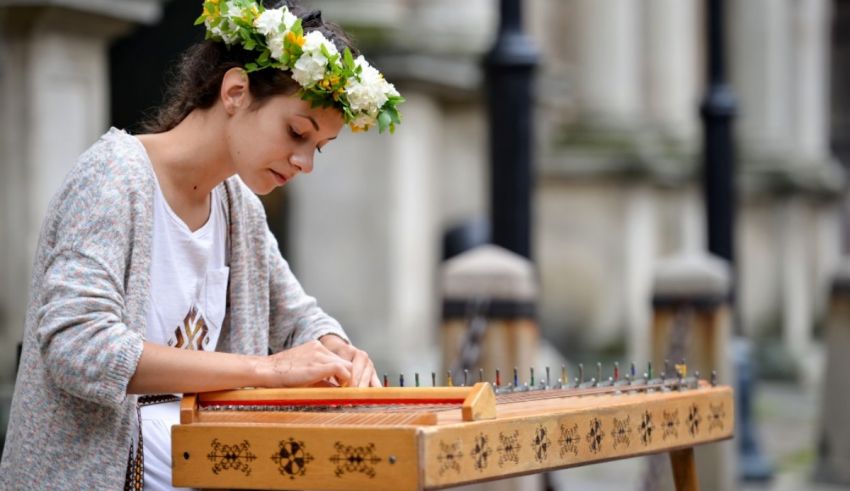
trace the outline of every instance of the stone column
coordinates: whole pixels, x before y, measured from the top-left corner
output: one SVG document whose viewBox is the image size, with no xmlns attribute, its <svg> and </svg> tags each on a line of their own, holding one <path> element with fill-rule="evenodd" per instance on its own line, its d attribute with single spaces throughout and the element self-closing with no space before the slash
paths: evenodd
<svg viewBox="0 0 850 491">
<path fill-rule="evenodd" d="M 641 183 L 637 183 L 630 186 L 624 208 L 625 214 L 625 226 L 621 252 L 624 258 L 624 322 L 628 339 L 629 355 L 632 360 L 648 360 L 650 353 L 649 349 L 651 310 L 645 299 L 651 294 L 654 259 L 656 255 L 657 220 L 651 186 Z"/>
<path fill-rule="evenodd" d="M 434 99 L 414 89 L 398 86 L 407 100 L 403 107 L 405 121 L 395 134 L 378 134 L 377 130 L 353 135 L 346 129 L 316 160 L 314 173 L 299 177 L 291 186 L 290 230 L 292 250 L 286 252 L 296 274 L 309 294 L 316 296 L 321 306 L 340 320 L 356 344 L 372 354 L 379 371 L 395 373 L 399 370 L 429 372 L 437 365 L 435 349 L 436 297 L 434 272 L 439 261 L 438 204 L 435 182 L 440 164 L 441 108 Z"/>
<path fill-rule="evenodd" d="M 792 69 L 793 37 L 789 35 L 791 13 L 788 0 L 738 0 L 729 2 L 727 19 L 730 25 L 731 42 L 728 46 L 731 64 L 732 84 L 741 102 L 741 112 L 737 126 L 746 144 L 764 150 L 772 148 L 780 155 L 787 143 L 786 138 L 791 131 L 794 114 L 793 105 L 787 102 L 793 99 Z"/>
<path fill-rule="evenodd" d="M 760 292 L 772 286 L 762 274 L 741 274 L 741 315 L 749 324 L 745 330 L 757 335 L 754 326 L 770 324 L 771 319 L 755 312 L 780 311 L 782 335 L 786 351 L 798 361 L 798 368 L 806 369 L 805 362 L 815 321 L 822 313 L 827 277 L 823 264 L 835 264 L 837 251 L 826 243 L 838 239 L 827 230 L 839 226 L 832 217 L 845 179 L 843 171 L 830 155 L 828 124 L 830 66 L 828 60 L 831 6 L 829 0 L 814 0 L 805 2 L 756 0 L 730 2 L 729 20 L 733 27 L 731 49 L 733 82 L 741 102 L 739 168 L 744 185 L 742 222 L 746 229 L 765 228 L 771 235 L 767 250 L 751 239 L 743 241 L 740 253 L 741 264 L 756 263 L 767 254 L 777 256 L 778 298 L 769 305 L 747 292 Z M 770 213 L 752 213 L 761 203 L 770 208 Z M 822 257 L 821 251 L 829 251 L 829 257 Z"/>
<path fill-rule="evenodd" d="M 22 338 L 31 266 L 38 234 L 49 201 L 80 153 L 93 143 L 108 127 L 108 100 L 107 49 L 110 41 L 137 23 L 153 22 L 159 17 L 160 7 L 158 0 L 141 0 L 130 2 L 65 1 L 0 1 L 0 108 L 0 207 L 0 303 L 0 381 L 11 381 L 16 347 Z"/>
<path fill-rule="evenodd" d="M 795 86 L 795 116 L 792 120 L 792 134 L 795 138 L 800 153 L 815 162 L 822 161 L 829 156 L 829 132 L 828 128 L 829 86 L 830 67 L 829 62 L 831 5 L 829 0 L 810 0 L 793 3 L 793 23 L 790 27 L 796 41 L 793 52 L 796 67 L 793 71 Z"/>
<path fill-rule="evenodd" d="M 695 116 L 695 109 L 698 105 L 702 85 L 700 77 L 701 54 L 699 40 L 699 2 L 695 0 L 647 0 L 643 15 L 644 24 L 645 60 L 644 64 L 646 87 L 646 110 L 649 120 L 654 122 L 667 134 L 685 140 L 693 140 L 698 134 L 698 120 Z"/>
<path fill-rule="evenodd" d="M 576 86 L 579 108 L 586 115 L 614 125 L 635 124 L 640 119 L 643 102 L 641 67 L 643 48 L 641 44 L 640 2 L 629 0 L 576 0 L 574 16 L 582 21 L 574 23 L 576 50 L 576 63 L 579 68 L 575 72 Z"/>
</svg>

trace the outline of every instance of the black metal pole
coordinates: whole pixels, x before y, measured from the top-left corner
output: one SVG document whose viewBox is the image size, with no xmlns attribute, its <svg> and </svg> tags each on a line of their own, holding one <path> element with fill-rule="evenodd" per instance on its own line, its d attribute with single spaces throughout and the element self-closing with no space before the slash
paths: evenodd
<svg viewBox="0 0 850 491">
<path fill-rule="evenodd" d="M 538 55 L 529 38 L 522 32 L 520 0 L 501 0 L 501 20 L 495 44 L 484 60 L 487 88 L 490 130 L 491 183 L 490 212 L 492 227 L 492 242 L 526 257 L 531 258 L 531 199 L 533 179 L 532 152 L 533 133 L 532 94 L 533 73 L 538 63 Z"/>
<path fill-rule="evenodd" d="M 734 240 L 736 199 L 734 180 L 734 152 L 732 132 L 732 123 L 737 111 L 737 103 L 734 93 L 726 80 L 724 30 L 724 0 L 708 0 L 707 11 L 707 73 L 708 81 L 705 97 L 701 106 L 701 115 L 704 127 L 704 143 L 703 182 L 707 216 L 708 248 L 711 253 L 728 260 L 732 273 L 731 306 L 735 338 L 732 357 L 734 361 L 737 377 L 738 449 L 741 457 L 740 476 L 747 480 L 766 480 L 773 476 L 772 467 L 760 451 L 752 419 L 752 399 L 755 381 L 750 344 L 743 334 L 737 299 L 737 281 Z"/>
</svg>

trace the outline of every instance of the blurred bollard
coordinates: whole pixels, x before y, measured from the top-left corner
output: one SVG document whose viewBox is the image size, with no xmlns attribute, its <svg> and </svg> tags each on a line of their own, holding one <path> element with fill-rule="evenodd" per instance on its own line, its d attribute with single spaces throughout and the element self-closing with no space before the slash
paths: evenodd
<svg viewBox="0 0 850 491">
<path fill-rule="evenodd" d="M 535 357 L 538 352 L 539 335 L 535 315 L 538 292 L 537 280 L 531 260 L 495 245 L 484 245 L 458 255 L 444 263 L 441 274 L 441 285 L 443 301 L 442 328 L 442 346 L 444 369 L 451 370 L 455 386 L 463 383 L 463 369 L 469 370 L 470 384 L 478 381 L 479 368 L 483 369 L 485 380 L 494 383 L 496 369 L 500 369 L 502 384 L 512 383 L 514 366 L 520 370 L 520 384 L 527 381 L 528 369 L 535 366 Z M 458 489 L 515 490 L 533 490 L 541 488 L 542 476 L 538 474 L 465 487 Z M 438 377 L 438 384 L 445 384 L 445 371 Z"/>
<path fill-rule="evenodd" d="M 490 243 L 491 231 L 490 221 L 485 217 L 475 217 L 457 224 L 449 228 L 444 232 L 443 237 L 442 260 L 447 260 L 457 255 L 474 248 Z"/>
<path fill-rule="evenodd" d="M 733 380 L 728 352 L 730 343 L 732 315 L 730 305 L 731 280 L 728 262 L 718 257 L 702 253 L 689 253 L 662 260 L 656 268 L 653 288 L 652 361 L 660 373 L 664 366 L 661 362 L 669 360 L 669 373 L 663 375 L 672 378 L 674 366 L 684 360 L 689 374 L 699 369 L 701 378 L 709 379 L 712 370 L 716 370 L 721 383 L 730 384 Z M 735 477 L 734 447 L 732 441 L 728 441 L 695 448 L 697 471 L 701 490 L 706 491 L 722 491 L 734 489 Z M 666 467 L 668 459 L 663 454 L 650 458 L 650 470 L 643 489 L 660 489 L 665 486 L 660 482 L 671 474 Z"/>
<path fill-rule="evenodd" d="M 850 260 L 845 259 L 833 281 L 825 335 L 826 353 L 826 368 L 822 383 L 823 394 L 820 424 L 820 436 L 818 444 L 818 459 L 814 476 L 814 480 L 837 484 L 850 485 L 850 422 L 846 419 L 850 411 L 850 393 L 845 375 L 850 373 L 850 298 Z"/>
</svg>

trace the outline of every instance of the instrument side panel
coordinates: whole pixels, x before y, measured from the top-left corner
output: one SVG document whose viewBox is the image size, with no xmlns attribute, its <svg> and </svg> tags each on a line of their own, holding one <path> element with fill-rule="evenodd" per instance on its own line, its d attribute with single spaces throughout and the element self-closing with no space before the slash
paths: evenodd
<svg viewBox="0 0 850 491">
<path fill-rule="evenodd" d="M 416 428 L 392 428 L 329 426 L 311 426 L 240 423 L 197 423 L 172 426 L 173 485 L 178 486 L 205 488 L 269 489 L 303 490 L 310 489 L 344 490 L 349 489 L 393 490 L 419 490 L 421 479 L 418 456 L 418 436 Z"/>
<path fill-rule="evenodd" d="M 535 411 L 533 402 L 528 402 L 529 409 L 525 415 L 506 417 L 460 425 L 456 424 L 423 428 L 424 461 L 429 464 L 425 470 L 425 488 L 429 489 L 498 478 L 670 450 L 726 439 L 732 437 L 734 424 L 734 408 L 731 388 L 719 388 L 678 393 L 655 394 L 650 397 L 629 395 L 599 397 L 599 406 L 593 407 L 593 396 L 586 399 L 588 407 L 581 409 Z M 623 398 L 613 405 L 605 403 L 613 398 Z"/>
</svg>

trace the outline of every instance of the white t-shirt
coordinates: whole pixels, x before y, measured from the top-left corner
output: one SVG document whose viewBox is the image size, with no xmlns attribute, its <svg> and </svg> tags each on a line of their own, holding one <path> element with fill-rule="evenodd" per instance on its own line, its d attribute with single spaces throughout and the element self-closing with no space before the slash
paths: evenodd
<svg viewBox="0 0 850 491">
<path fill-rule="evenodd" d="M 211 193 L 211 211 L 208 221 L 194 232 L 171 210 L 158 184 L 154 199 L 153 230 L 151 273 L 151 299 L 147 316 L 146 341 L 183 349 L 215 351 L 225 313 L 229 271 L 227 256 L 227 229 L 225 204 L 217 189 Z M 141 425 L 144 442 L 144 482 L 146 490 L 171 490 L 171 426 L 179 423 L 179 401 L 141 407 Z"/>
</svg>

